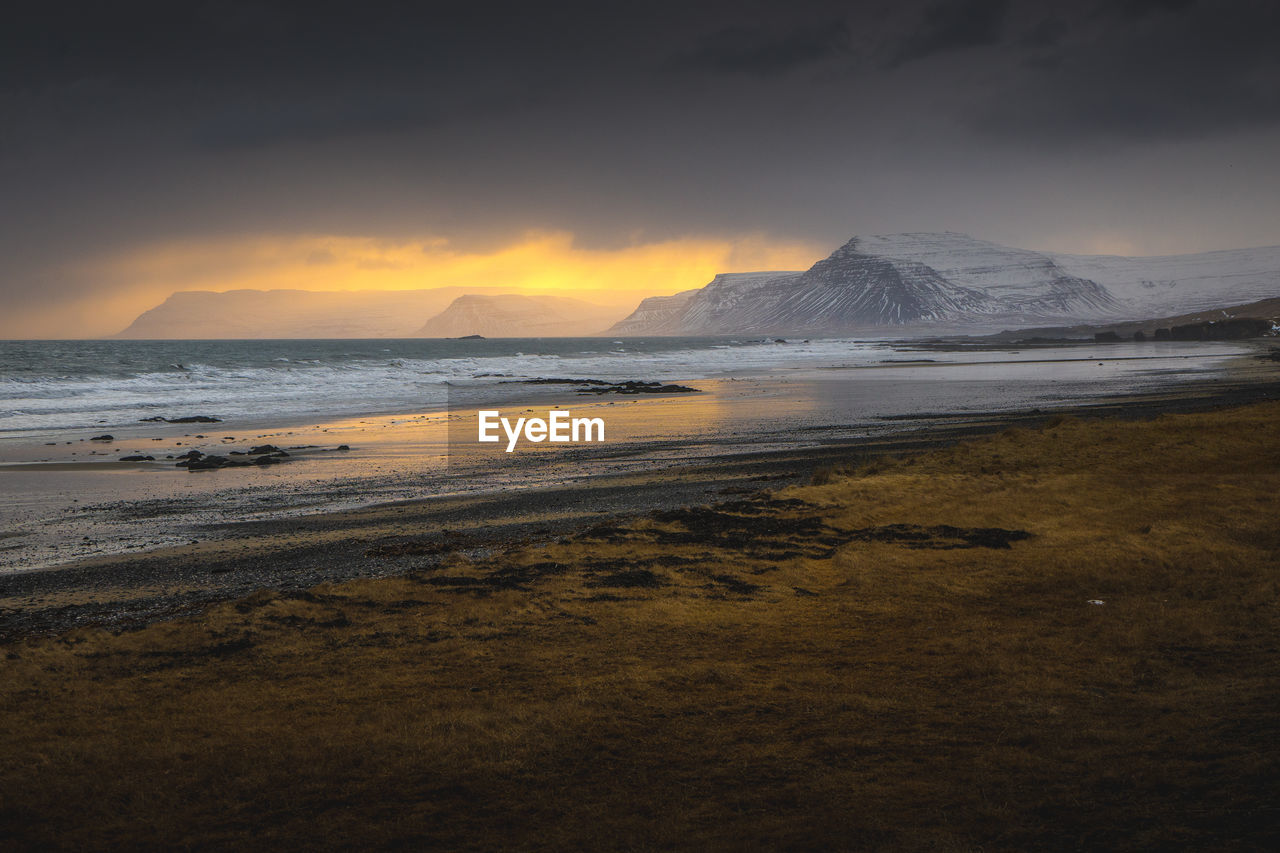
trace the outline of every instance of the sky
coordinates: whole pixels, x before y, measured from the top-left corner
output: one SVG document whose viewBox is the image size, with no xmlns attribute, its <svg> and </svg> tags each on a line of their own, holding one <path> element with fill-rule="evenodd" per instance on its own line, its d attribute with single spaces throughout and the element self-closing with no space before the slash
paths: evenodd
<svg viewBox="0 0 1280 853">
<path fill-rule="evenodd" d="M 292 2 L 44 2 L 11 3 L 0 31 L 0 338 L 110 335 L 175 290 L 256 287 L 351 289 L 481 285 L 572 294 L 602 302 L 701 286 L 717 271 L 805 268 L 855 235 L 946 229 L 1025 248 L 1084 253 L 1165 254 L 1280 243 L 1280 5 L 1268 0 L 1129 0 L 1048 4 L 1015 0 L 570 3 Z"/>
</svg>

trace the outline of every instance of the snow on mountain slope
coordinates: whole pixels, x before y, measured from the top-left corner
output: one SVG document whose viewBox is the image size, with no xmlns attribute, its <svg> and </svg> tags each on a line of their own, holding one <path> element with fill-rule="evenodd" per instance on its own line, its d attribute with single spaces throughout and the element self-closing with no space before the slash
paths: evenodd
<svg viewBox="0 0 1280 853">
<path fill-rule="evenodd" d="M 984 313 L 1053 317 L 1101 317 L 1113 315 L 1122 307 L 1105 288 L 1087 277 L 1069 272 L 1049 254 L 1002 246 L 954 232 L 937 233 L 911 233 L 854 238 L 851 242 L 860 252 L 881 257 L 906 260 L 926 265 L 952 284 L 980 291 L 990 298 L 983 309 Z"/>
<path fill-rule="evenodd" d="M 802 274 L 797 272 L 774 272 L 719 274 L 686 303 L 681 322 L 686 334 L 716 334 L 721 332 L 730 333 L 746 330 L 749 326 L 739 322 L 734 329 L 735 319 L 741 312 L 755 310 L 761 305 L 776 301 L 780 287 Z"/>
<path fill-rule="evenodd" d="M 1121 304 L 1127 318 L 1169 315 L 1250 302 L 1280 296 L 1280 246 L 1274 246 L 1183 255 L 1145 257 L 1058 255 L 1053 256 L 1060 267 L 1074 275 L 1087 278 L 1106 288 Z"/>
<path fill-rule="evenodd" d="M 633 313 L 617 323 L 609 330 L 609 334 L 632 335 L 681 335 L 681 321 L 683 309 L 687 303 L 699 290 L 692 289 L 669 296 L 648 297 L 643 300 Z"/>
<path fill-rule="evenodd" d="M 634 312 L 613 326 L 607 333 L 621 335 L 690 335 L 709 334 L 705 328 L 716 323 L 716 318 L 730 311 L 744 301 L 751 302 L 758 298 L 753 295 L 771 283 L 784 281 L 802 274 L 794 271 L 765 271 L 749 273 L 720 273 L 702 288 L 691 290 L 664 297 L 651 297 L 643 300 Z"/>
<path fill-rule="evenodd" d="M 773 280 L 744 294 L 731 311 L 717 313 L 710 326 L 717 333 L 788 331 L 834 331 L 865 326 L 898 325 L 949 319 L 982 309 L 986 298 L 978 292 L 949 283 L 926 265 L 871 256 L 858 251 L 855 240 L 850 242 L 802 274 L 783 280 Z"/>
</svg>

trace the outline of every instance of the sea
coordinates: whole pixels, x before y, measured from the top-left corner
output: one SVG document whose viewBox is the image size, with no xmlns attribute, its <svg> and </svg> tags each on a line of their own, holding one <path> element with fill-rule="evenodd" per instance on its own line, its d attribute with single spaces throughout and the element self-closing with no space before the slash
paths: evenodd
<svg viewBox="0 0 1280 853">
<path fill-rule="evenodd" d="M 874 363 L 878 354 L 890 351 L 885 344 L 836 339 L 782 343 L 777 339 L 687 338 L 625 339 L 554 339 L 374 340 L 36 341 L 0 341 L 0 433 L 121 426 L 138 423 L 142 418 L 205 415 L 227 421 L 247 419 L 308 420 L 419 410 L 444 405 L 450 382 L 499 386 L 515 380 L 556 377 L 660 381 L 685 380 L 811 363 Z"/>
<path fill-rule="evenodd" d="M 537 339 L 400 340 L 0 341 L 0 437 L 47 431 L 119 428 L 152 417 L 210 416 L 224 421 L 267 420 L 284 423 L 443 408 L 451 387 L 490 388 L 494 395 L 523 379 L 578 378 L 675 382 L 738 376 L 796 375 L 800 372 L 866 368 L 913 368 L 892 375 L 907 380 L 931 368 L 969 366 L 965 376 L 995 376 L 1020 364 L 1034 364 L 1034 376 L 1092 381 L 1104 375 L 1093 363 L 1102 359 L 1106 377 L 1159 376 L 1236 354 L 1240 348 L 1224 344 L 1113 344 L 1020 350 L 917 351 L 913 345 L 894 341 L 839 338 L 802 340 L 690 337 L 637 339 L 571 338 Z"/>
</svg>

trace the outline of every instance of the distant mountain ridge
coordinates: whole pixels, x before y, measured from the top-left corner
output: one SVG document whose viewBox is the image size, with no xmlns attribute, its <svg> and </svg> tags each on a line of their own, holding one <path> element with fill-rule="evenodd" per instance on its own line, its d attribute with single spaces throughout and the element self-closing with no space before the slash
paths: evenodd
<svg viewBox="0 0 1280 853">
<path fill-rule="evenodd" d="M 450 287 L 395 291 L 230 290 L 177 292 L 144 313 L 115 337 L 143 339 L 458 337 L 475 334 L 489 337 L 690 335 L 980 332 L 1041 326 L 1115 322 L 1190 313 L 1280 297 L 1280 246 L 1155 257 L 1088 256 L 1050 253 L 1007 247 L 952 232 L 857 236 L 807 270 L 722 273 L 702 288 L 642 300 L 631 314 L 618 321 L 620 311 L 565 297 L 505 293 L 498 287 Z"/>
<path fill-rule="evenodd" d="M 1280 247 L 1149 258 L 1064 255 L 1006 247 L 953 232 L 855 237 L 805 272 L 722 274 L 699 290 L 644 300 L 635 312 L 608 331 L 621 335 L 700 335 L 768 333 L 830 333 L 915 328 L 926 330 L 1028 326 L 1053 321 L 1075 322 L 1138 319 L 1280 296 Z"/>
<path fill-rule="evenodd" d="M 586 336 L 602 333 L 626 310 L 606 307 L 567 297 L 510 294 L 495 287 L 455 287 L 393 291 L 308 291 L 299 289 L 207 291 L 179 291 L 137 317 L 127 328 L 113 337 L 128 339 L 304 339 L 458 337 L 475 334 L 491 337 Z"/>
<path fill-rule="evenodd" d="M 413 337 L 461 337 L 471 335 L 490 337 L 572 337 L 598 335 L 618 318 L 619 311 L 573 298 L 544 295 L 497 294 L 467 294 L 458 297 L 443 311 L 429 320 L 413 333 Z"/>
<path fill-rule="evenodd" d="M 412 337 L 425 319 L 441 312 L 458 296 L 487 288 L 446 287 L 431 289 L 391 291 L 310 291 L 293 289 L 209 291 L 179 291 L 141 315 L 114 337 L 130 339 L 345 338 Z"/>
</svg>

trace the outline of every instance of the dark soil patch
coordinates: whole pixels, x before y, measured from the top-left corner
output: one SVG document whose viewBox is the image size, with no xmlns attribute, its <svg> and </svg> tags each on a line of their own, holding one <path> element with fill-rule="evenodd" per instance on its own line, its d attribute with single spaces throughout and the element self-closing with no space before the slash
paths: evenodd
<svg viewBox="0 0 1280 853">
<path fill-rule="evenodd" d="M 180 666 L 201 660 L 226 658 L 253 648 L 256 642 L 247 637 L 241 637 L 194 649 L 152 650 L 140 653 L 143 657 L 157 659 L 159 669 Z"/>
<path fill-rule="evenodd" d="M 566 564 L 550 561 L 524 566 L 505 566 L 483 575 L 475 576 L 440 575 L 428 577 L 414 577 L 419 583 L 456 590 L 476 592 L 484 594 L 498 590 L 530 590 L 529 584 L 547 576 L 565 574 L 570 569 Z"/>
<path fill-rule="evenodd" d="M 335 628 L 348 627 L 352 624 L 350 619 L 345 614 L 339 613 L 327 619 L 319 619 L 311 617 L 304 617 L 293 614 L 271 614 L 266 617 L 267 621 L 287 627 L 300 628 Z"/>
<path fill-rule="evenodd" d="M 597 525 L 584 532 L 585 537 L 616 543 L 643 539 L 659 544 L 678 546 L 701 545 L 731 550 L 757 558 L 781 560 L 799 557 L 829 558 L 839 546 L 855 541 L 903 544 L 910 548 L 942 550 L 976 548 L 1009 549 L 1012 543 L 1030 538 L 1029 531 L 997 528 L 967 528 L 944 525 L 930 526 L 895 524 L 849 530 L 834 528 L 817 515 L 786 515 L 786 511 L 808 506 L 804 501 L 763 497 L 729 502 L 707 507 L 688 507 L 657 512 L 650 515 L 654 520 L 672 525 L 674 529 L 645 530 L 606 524 Z"/>
<path fill-rule="evenodd" d="M 910 548 L 943 550 L 977 548 L 1010 549 L 1011 543 L 1029 538 L 1032 534 L 1023 530 L 1010 530 L 998 528 L 964 528 L 942 525 L 928 527 L 904 524 L 894 524 L 860 529 L 848 532 L 849 541 L 871 541 L 903 544 Z"/>
<path fill-rule="evenodd" d="M 655 520 L 678 525 L 684 529 L 652 531 L 648 533 L 656 543 L 671 545 L 701 545 L 721 548 L 764 559 L 779 560 L 805 556 L 820 558 L 830 557 L 836 548 L 848 541 L 847 534 L 829 526 L 820 516 L 743 515 L 724 511 L 722 507 L 695 507 L 654 513 Z"/>
<path fill-rule="evenodd" d="M 714 574 L 709 577 L 726 590 L 741 595 L 752 595 L 760 590 L 762 586 L 747 582 L 728 574 Z"/>
<path fill-rule="evenodd" d="M 450 531 L 445 531 L 437 535 L 427 538 L 400 539 L 376 545 L 366 551 L 366 556 L 377 558 L 389 558 L 405 556 L 423 556 L 438 555 L 469 550 L 474 550 L 483 546 L 478 540 Z"/>
<path fill-rule="evenodd" d="M 587 586 L 592 587 L 617 588 L 657 588 L 663 586 L 663 580 L 655 573 L 646 569 L 631 569 L 610 573 L 587 581 Z"/>
</svg>

